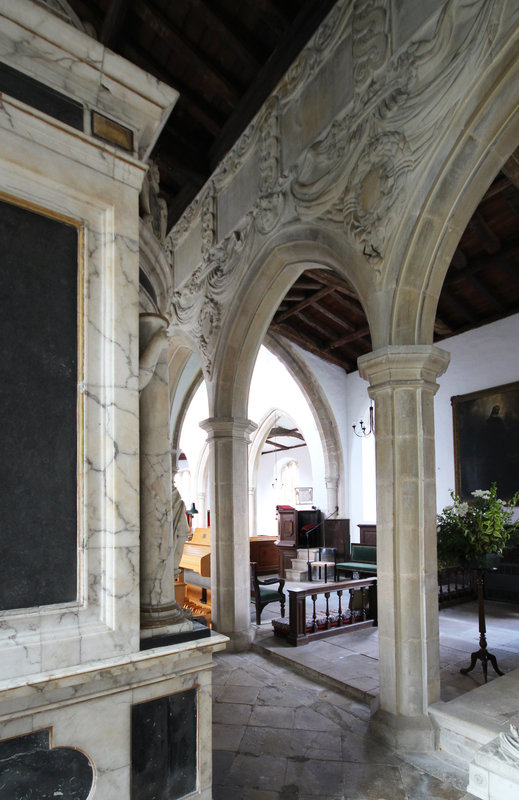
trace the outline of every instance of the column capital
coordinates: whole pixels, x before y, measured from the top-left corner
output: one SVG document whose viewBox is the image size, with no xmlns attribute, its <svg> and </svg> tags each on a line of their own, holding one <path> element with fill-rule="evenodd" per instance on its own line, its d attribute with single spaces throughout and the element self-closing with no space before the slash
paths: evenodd
<svg viewBox="0 0 519 800">
<path fill-rule="evenodd" d="M 433 345 L 395 345 L 384 347 L 362 356 L 358 360 L 359 375 L 369 382 L 371 390 L 400 384 L 427 383 L 435 387 L 437 378 L 446 371 L 450 360 L 450 353 Z"/>
<path fill-rule="evenodd" d="M 327 489 L 337 489 L 339 484 L 339 477 L 336 475 L 327 475 L 329 476 L 325 476 L 325 484 Z"/>
<path fill-rule="evenodd" d="M 202 428 L 208 433 L 208 440 L 215 439 L 231 439 L 245 441 L 248 445 L 250 442 L 250 436 L 257 428 L 256 423 L 244 418 L 220 417 L 211 417 L 199 423 Z"/>
</svg>

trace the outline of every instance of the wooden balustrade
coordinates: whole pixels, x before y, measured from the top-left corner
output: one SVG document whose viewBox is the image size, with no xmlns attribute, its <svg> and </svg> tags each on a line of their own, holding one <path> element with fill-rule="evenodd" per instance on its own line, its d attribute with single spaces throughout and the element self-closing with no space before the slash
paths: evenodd
<svg viewBox="0 0 519 800">
<path fill-rule="evenodd" d="M 461 567 L 447 567 L 438 571 L 438 583 L 439 589 L 438 598 L 440 607 L 445 607 L 467 601 L 476 597 L 476 592 L 470 569 Z"/>
<path fill-rule="evenodd" d="M 289 601 L 289 616 L 288 625 L 281 620 L 273 620 L 274 633 L 284 635 L 292 645 L 302 645 L 312 640 L 356 629 L 377 625 L 377 578 L 358 579 L 318 585 L 313 584 L 310 588 L 303 587 L 288 589 Z M 318 596 L 325 596 L 325 610 L 318 609 Z M 307 616 L 306 599 L 311 599 L 311 614 Z M 331 607 L 329 598 L 336 595 L 336 606 Z"/>
</svg>

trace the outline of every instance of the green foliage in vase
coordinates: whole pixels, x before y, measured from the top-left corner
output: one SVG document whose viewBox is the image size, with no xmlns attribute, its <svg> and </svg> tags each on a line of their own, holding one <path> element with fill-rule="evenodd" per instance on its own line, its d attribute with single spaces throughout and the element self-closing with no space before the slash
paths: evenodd
<svg viewBox="0 0 519 800">
<path fill-rule="evenodd" d="M 508 544 L 514 532 L 519 529 L 519 521 L 511 522 L 515 506 L 519 498 L 519 491 L 507 502 L 498 498 L 496 485 L 494 482 L 489 490 L 477 490 L 471 493 L 474 499 L 470 505 L 451 492 L 452 504 L 445 507 L 438 517 L 437 530 L 438 554 L 438 563 L 440 567 L 474 562 L 490 554 L 501 554 L 504 548 Z"/>
</svg>

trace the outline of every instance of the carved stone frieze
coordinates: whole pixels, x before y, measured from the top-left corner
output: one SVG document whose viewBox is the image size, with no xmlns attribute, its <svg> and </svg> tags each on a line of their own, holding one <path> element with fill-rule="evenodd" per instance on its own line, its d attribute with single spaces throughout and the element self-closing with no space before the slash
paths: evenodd
<svg viewBox="0 0 519 800">
<path fill-rule="evenodd" d="M 291 189 L 299 216 L 343 225 L 379 275 L 389 235 L 395 229 L 409 176 L 418 163 L 434 149 L 438 134 L 461 94 L 455 85 L 461 75 L 488 55 L 490 44 L 489 37 L 496 34 L 500 12 L 495 0 L 451 0 L 444 6 L 430 37 L 411 42 L 404 51 L 389 59 L 386 15 L 377 0 L 359 0 L 355 3 L 353 25 L 359 34 L 355 46 L 355 66 L 356 94 L 351 108 L 333 122 L 324 136 L 308 148 L 292 182 Z"/>
<path fill-rule="evenodd" d="M 260 233 L 267 234 L 273 230 L 281 216 L 283 210 L 285 197 L 285 189 L 281 182 L 281 157 L 278 97 L 272 96 L 266 106 L 259 135 L 260 147 L 259 178 L 259 195 L 254 212 L 257 228 Z"/>
<path fill-rule="evenodd" d="M 351 12 L 350 3 L 340 0 L 327 16 L 307 45 L 301 52 L 289 69 L 275 91 L 281 102 L 285 103 L 295 96 L 318 70 L 324 61 L 331 53 L 336 45 L 341 39 L 349 23 Z"/>
<path fill-rule="evenodd" d="M 212 247 L 216 241 L 216 191 L 214 181 L 209 181 L 198 194 L 166 237 L 165 246 L 170 257 L 180 242 L 190 231 L 197 220 L 201 218 L 202 232 L 202 248 L 204 252 Z"/>
<path fill-rule="evenodd" d="M 372 77 L 373 73 L 384 65 L 387 59 L 389 43 L 389 38 L 387 32 L 387 13 L 383 0 L 355 0 L 352 24 L 353 42 L 354 78 L 357 91 Z"/>
</svg>

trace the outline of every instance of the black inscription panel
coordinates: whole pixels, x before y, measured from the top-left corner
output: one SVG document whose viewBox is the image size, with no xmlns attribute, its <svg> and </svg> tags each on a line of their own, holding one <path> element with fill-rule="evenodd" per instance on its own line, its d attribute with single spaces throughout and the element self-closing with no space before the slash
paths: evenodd
<svg viewBox="0 0 519 800">
<path fill-rule="evenodd" d="M 92 765 L 87 757 L 81 752 L 72 748 L 62 748 L 50 749 L 50 731 L 47 729 L 11 739 L 0 741 L 0 800 L 57 800 L 86 800 L 90 792 L 94 776 Z"/>
<path fill-rule="evenodd" d="M 132 707 L 132 800 L 177 800 L 197 789 L 197 689 L 192 689 L 136 705 Z"/>
<path fill-rule="evenodd" d="M 76 228 L 25 209 L 0 201 L 0 336 L 2 355 L 0 359 L 0 418 L 2 422 L 0 436 L 0 609 L 14 609 L 76 600 L 77 590 L 77 282 L 78 234 Z"/>
<path fill-rule="evenodd" d="M 77 102 L 31 77 L 24 74 L 0 62 L 0 92 L 7 94 L 79 130 L 83 130 L 83 106 Z"/>
</svg>

